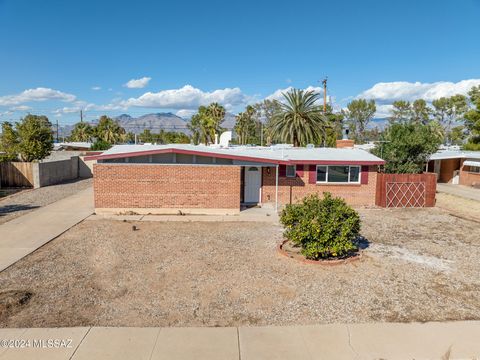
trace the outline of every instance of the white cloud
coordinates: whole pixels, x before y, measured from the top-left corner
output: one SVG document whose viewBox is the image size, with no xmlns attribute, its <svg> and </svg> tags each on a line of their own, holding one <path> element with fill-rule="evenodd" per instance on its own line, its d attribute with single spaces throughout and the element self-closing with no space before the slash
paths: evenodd
<svg viewBox="0 0 480 360">
<path fill-rule="evenodd" d="M 71 94 L 65 93 L 54 89 L 38 87 L 40 88 L 28 89 L 19 94 L 2 96 L 0 98 L 0 106 L 18 105 L 23 103 L 44 101 L 51 100 L 58 100 L 66 102 L 72 102 L 76 100 L 76 96 Z"/>
<path fill-rule="evenodd" d="M 139 79 L 132 79 L 125 84 L 124 83 L 124 87 L 131 88 L 142 88 L 146 87 L 151 79 L 151 77 L 143 77 Z"/>
<path fill-rule="evenodd" d="M 473 86 L 480 85 L 480 79 L 469 79 L 460 81 L 455 83 L 443 81 L 431 83 L 412 82 L 383 82 L 375 84 L 374 86 L 358 95 L 357 98 L 373 99 L 380 103 L 387 104 L 397 100 L 403 100 L 412 101 L 418 99 L 423 99 L 428 102 L 430 102 L 441 97 L 448 97 L 457 94 L 461 94 L 465 95 Z"/>
<path fill-rule="evenodd" d="M 288 87 L 283 89 L 279 89 L 274 92 L 265 98 L 267 100 L 276 100 L 281 102 L 285 102 L 285 98 L 283 95 L 292 90 L 294 88 L 291 86 Z M 323 89 L 320 87 L 317 87 L 309 86 L 306 88 L 302 90 L 309 91 L 314 91 L 314 92 L 319 94 L 323 94 Z M 319 100 L 323 102 L 323 99 L 319 99 Z"/>
<path fill-rule="evenodd" d="M 14 111 L 27 111 L 33 109 L 29 106 L 25 105 L 18 105 L 20 106 L 15 106 L 9 109 L 9 110 Z"/>
<path fill-rule="evenodd" d="M 120 103 L 125 107 L 167 108 L 184 110 L 195 109 L 202 105 L 207 105 L 213 102 L 217 102 L 224 106 L 228 110 L 235 106 L 247 104 L 250 98 L 246 95 L 238 88 L 228 88 L 215 90 L 211 92 L 205 92 L 190 85 L 185 85 L 184 87 L 177 89 L 165 90 L 154 93 L 149 91 L 137 98 L 131 98 Z"/>
<path fill-rule="evenodd" d="M 102 89 L 100 86 L 93 86 L 91 89 L 95 91 L 98 91 Z"/>
<path fill-rule="evenodd" d="M 377 104 L 376 107 L 376 112 L 375 117 L 378 118 L 386 118 L 390 116 L 391 116 L 391 111 L 393 107 L 391 104 Z"/>
<path fill-rule="evenodd" d="M 467 95 L 468 91 L 474 86 L 480 85 L 480 79 L 470 79 L 457 82 L 452 82 L 442 81 L 430 83 L 413 82 L 381 82 L 366 90 L 359 94 L 356 98 L 374 99 L 377 104 L 377 111 L 375 116 L 378 118 L 384 118 L 390 116 L 393 102 L 399 100 L 413 101 L 417 99 L 423 99 L 429 103 L 441 97 L 449 97 L 458 94 Z"/>
<path fill-rule="evenodd" d="M 57 109 L 53 111 L 52 112 L 52 113 L 57 114 L 68 114 L 73 113 L 80 112 L 81 108 L 79 107 L 64 107 L 62 108 Z"/>
<path fill-rule="evenodd" d="M 186 109 L 181 109 L 176 112 L 176 115 L 182 118 L 186 119 L 190 119 L 196 112 L 196 110 Z"/>
</svg>

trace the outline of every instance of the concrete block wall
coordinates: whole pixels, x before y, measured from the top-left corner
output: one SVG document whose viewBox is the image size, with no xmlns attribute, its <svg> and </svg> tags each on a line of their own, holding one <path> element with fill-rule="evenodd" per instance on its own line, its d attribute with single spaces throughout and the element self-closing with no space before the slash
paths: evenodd
<svg viewBox="0 0 480 360">
<path fill-rule="evenodd" d="M 240 166 L 206 165 L 174 165 L 152 164 L 112 164 L 100 163 L 94 165 L 94 196 L 96 212 L 101 213 L 111 212 L 118 213 L 131 210 L 137 213 L 176 213 L 180 210 L 186 213 L 235 213 L 240 211 Z"/>
<path fill-rule="evenodd" d="M 32 163 L 33 171 L 34 188 L 37 188 L 60 183 L 65 181 L 77 179 L 79 176 L 79 159 L 77 155 L 66 160 L 53 161 L 36 163 Z"/>
<path fill-rule="evenodd" d="M 309 183 L 310 169 L 309 165 L 303 165 L 303 172 L 300 165 L 297 165 L 297 176 L 294 178 L 288 178 L 283 176 L 279 176 L 278 198 L 280 206 L 301 201 L 304 197 L 313 193 L 317 193 L 321 196 L 324 192 L 329 192 L 338 197 L 342 197 L 349 204 L 355 206 L 371 206 L 375 205 L 377 170 L 377 166 L 368 166 L 368 184 L 314 184 Z M 275 170 L 274 166 L 269 168 L 263 168 L 262 175 L 262 183 L 261 200 L 263 204 L 275 202 Z"/>
</svg>

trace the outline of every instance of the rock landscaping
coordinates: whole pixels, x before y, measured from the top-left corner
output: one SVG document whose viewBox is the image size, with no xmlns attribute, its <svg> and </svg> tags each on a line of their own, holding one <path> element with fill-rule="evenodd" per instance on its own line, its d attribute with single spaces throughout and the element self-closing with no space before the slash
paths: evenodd
<svg viewBox="0 0 480 360">
<path fill-rule="evenodd" d="M 8 304 L 18 304 L 23 294 L 33 294 L 24 304 L 3 312 L 0 318 L 0 327 L 125 326 L 210 326 L 277 325 L 332 323 L 354 323 L 378 321 L 432 321 L 480 319 L 480 240 L 477 223 L 457 218 L 439 209 L 359 209 L 362 225 L 361 233 L 368 241 L 360 259 L 340 266 L 312 266 L 278 255 L 277 246 L 283 239 L 283 229 L 278 225 L 261 223 L 167 222 L 125 222 L 110 220 L 85 221 L 0 273 L 1 290 L 9 293 Z"/>
</svg>

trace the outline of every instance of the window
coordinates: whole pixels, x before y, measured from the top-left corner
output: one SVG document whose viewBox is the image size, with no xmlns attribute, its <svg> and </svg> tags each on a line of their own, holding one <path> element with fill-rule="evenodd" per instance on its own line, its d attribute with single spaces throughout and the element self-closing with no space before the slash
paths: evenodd
<svg viewBox="0 0 480 360">
<path fill-rule="evenodd" d="M 360 166 L 345 166 L 339 165 L 332 166 L 318 165 L 316 171 L 317 169 L 317 183 L 360 183 Z"/>
<path fill-rule="evenodd" d="M 480 167 L 474 166 L 470 166 L 469 168 L 469 172 L 478 173 L 480 173 Z"/>
<path fill-rule="evenodd" d="M 296 165 L 287 165 L 286 168 L 286 177 L 296 177 Z"/>
</svg>

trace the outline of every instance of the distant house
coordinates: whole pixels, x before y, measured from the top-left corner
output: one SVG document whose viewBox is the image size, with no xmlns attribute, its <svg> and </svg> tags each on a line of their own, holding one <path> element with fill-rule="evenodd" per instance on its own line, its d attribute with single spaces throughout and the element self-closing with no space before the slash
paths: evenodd
<svg viewBox="0 0 480 360">
<path fill-rule="evenodd" d="M 480 187 L 480 151 L 443 150 L 436 153 L 431 156 L 429 161 L 427 171 L 436 173 L 438 182 L 445 183 L 460 184 L 462 185 Z"/>
<path fill-rule="evenodd" d="M 62 150 L 71 151 L 87 151 L 91 149 L 92 143 L 88 142 L 62 142 L 60 143 L 54 143 L 54 150 L 57 151 L 64 151 Z"/>
<path fill-rule="evenodd" d="M 238 213 L 243 205 L 255 204 L 277 208 L 283 205 L 298 201 L 308 194 L 328 192 L 344 198 L 351 205 L 374 205 L 378 165 L 385 164 L 383 160 L 363 150 L 348 148 L 294 148 L 290 146 L 257 147 L 239 146 L 217 147 L 180 144 L 165 145 L 117 145 L 99 155 L 89 157 L 85 160 L 98 160 L 94 167 L 94 188 L 96 213 L 132 211 L 138 213 L 176 213 L 180 210 L 185 213 L 212 213 L 231 214 Z M 350 140 L 345 140 L 348 144 L 339 141 L 339 146 L 352 145 Z"/>
</svg>

